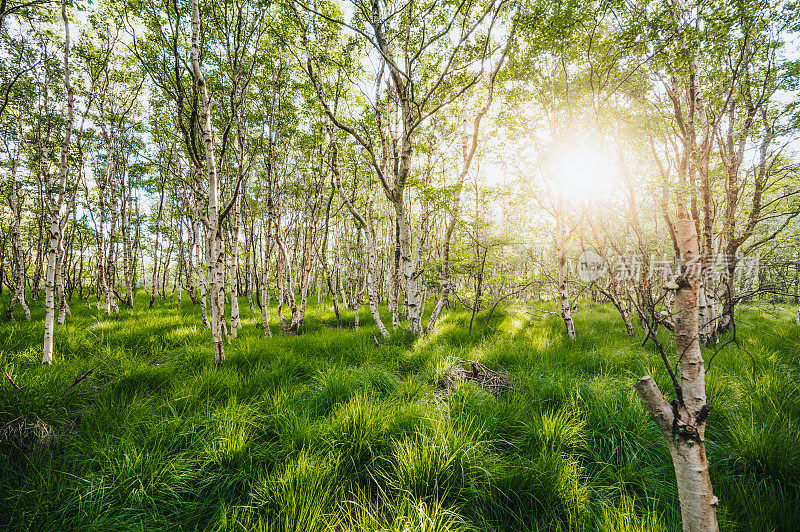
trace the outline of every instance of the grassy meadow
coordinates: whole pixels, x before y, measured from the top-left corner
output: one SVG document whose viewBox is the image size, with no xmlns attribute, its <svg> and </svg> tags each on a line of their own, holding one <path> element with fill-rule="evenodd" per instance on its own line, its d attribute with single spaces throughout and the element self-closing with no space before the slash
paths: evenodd
<svg viewBox="0 0 800 532">
<path fill-rule="evenodd" d="M 479 313 L 472 336 L 467 333 L 470 316 L 465 310 L 445 313 L 434 335 L 416 339 L 400 333 L 376 346 L 377 330 L 364 306 L 359 330 L 352 329 L 353 312 L 345 313 L 344 328 L 336 330 L 332 309 L 312 303 L 301 335 L 283 335 L 273 319 L 273 339 L 263 339 L 259 314 L 250 313 L 242 298 L 243 331 L 226 347 L 228 359 L 221 369 L 214 366 L 209 332 L 202 327 L 199 312 L 187 299 L 179 312 L 173 300 L 158 301 L 150 311 L 142 293 L 134 309 L 109 317 L 74 300 L 67 326 L 57 328 L 54 366 L 40 366 L 43 308 L 34 308 L 32 323 L 0 321 L 0 363 L 21 390 L 3 376 L 0 397 L 0 530 L 178 530 L 371 531 L 680 530 L 680 509 L 668 450 L 631 386 L 640 375 L 652 374 L 666 392 L 669 380 L 651 343 L 642 348 L 643 333 L 629 339 L 614 307 L 583 304 L 575 318 L 578 340 L 568 341 L 558 316 L 531 316 L 520 304 L 497 308 L 489 323 Z M 737 329 L 743 351 L 729 344 L 715 356 L 707 379 L 712 410 L 707 429 L 707 445 L 723 530 L 800 530 L 800 332 L 789 309 L 766 307 L 743 310 Z M 488 367 L 510 372 L 515 389 L 498 399 L 472 382 L 443 390 L 438 383 L 455 361 L 475 358 Z M 72 387 L 75 378 L 95 370 Z"/>
</svg>

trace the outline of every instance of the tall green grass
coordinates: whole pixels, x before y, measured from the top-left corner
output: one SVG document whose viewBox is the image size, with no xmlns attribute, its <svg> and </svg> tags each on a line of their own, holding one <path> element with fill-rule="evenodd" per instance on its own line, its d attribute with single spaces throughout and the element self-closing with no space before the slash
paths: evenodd
<svg viewBox="0 0 800 532">
<path fill-rule="evenodd" d="M 352 311 L 345 310 L 344 329 L 332 329 L 333 315 L 328 306 L 311 305 L 302 334 L 263 338 L 259 315 L 251 314 L 242 300 L 244 330 L 228 346 L 225 366 L 214 367 L 209 334 L 191 304 L 175 311 L 174 301 L 159 301 L 151 311 L 142 298 L 133 309 L 108 317 L 75 301 L 69 323 L 56 331 L 55 365 L 41 367 L 42 309 L 35 307 L 32 323 L 0 322 L 0 364 L 23 390 L 3 379 L 0 395 L 0 528 L 19 530 L 327 530 L 446 531 L 591 530 L 680 531 L 680 509 L 668 451 L 631 387 L 636 378 L 649 373 L 668 391 L 668 379 L 652 346 L 641 347 L 643 337 L 629 338 L 613 307 L 582 307 L 575 317 L 578 339 L 569 341 L 557 316 L 532 317 L 518 304 L 497 309 L 489 323 L 479 314 L 472 336 L 467 333 L 470 315 L 462 311 L 446 312 L 432 336 L 414 339 L 401 332 L 376 344 L 377 330 L 368 324 L 352 330 Z M 800 530 L 800 335 L 790 312 L 778 308 L 745 310 L 739 318 L 740 349 L 730 344 L 716 354 L 708 378 L 708 394 L 714 407 L 706 433 L 722 527 L 733 530 Z M 439 380 L 455 361 L 475 358 L 489 367 L 510 372 L 514 390 L 500 399 L 470 382 L 443 391 Z M 94 371 L 70 388 L 77 376 Z"/>
</svg>

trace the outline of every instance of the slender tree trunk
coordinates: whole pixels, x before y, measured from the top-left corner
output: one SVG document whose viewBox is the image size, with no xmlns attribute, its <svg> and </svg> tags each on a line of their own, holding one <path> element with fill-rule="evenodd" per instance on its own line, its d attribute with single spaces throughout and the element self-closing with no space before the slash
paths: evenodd
<svg viewBox="0 0 800 532">
<path fill-rule="evenodd" d="M 262 326 L 265 337 L 270 338 L 272 335 L 269 323 L 268 308 L 270 300 L 268 289 L 270 274 L 269 264 L 270 260 L 268 251 L 264 251 L 265 256 L 260 289 L 260 296 L 262 320 Z"/>
<path fill-rule="evenodd" d="M 158 270 L 158 263 L 159 234 L 161 219 L 162 219 L 164 198 L 164 183 L 162 182 L 160 187 L 159 202 L 154 228 L 153 261 L 153 268 L 151 282 L 151 290 L 150 295 L 149 308 L 152 309 L 154 305 L 157 282 Z"/>
<path fill-rule="evenodd" d="M 231 304 L 230 333 L 232 338 L 237 338 L 237 332 L 241 327 L 240 312 L 238 298 L 239 256 L 238 245 L 240 230 L 240 203 L 238 195 L 233 206 L 232 219 L 232 227 L 230 272 L 231 292 L 230 291 Z"/>
<path fill-rule="evenodd" d="M 627 302 L 618 292 L 617 295 L 617 307 L 619 311 L 626 329 L 627 333 L 629 337 L 633 337 L 635 333 L 634 327 L 630 318 L 630 314 Z"/>
<path fill-rule="evenodd" d="M 462 110 L 462 169 L 456 186 L 454 202 L 450 214 L 450 219 L 445 230 L 442 255 L 442 293 L 429 318 L 425 333 L 428 334 L 435 329 L 438 318 L 442 310 L 447 306 L 450 289 L 450 243 L 460 211 L 461 190 L 474 150 L 469 151 L 469 135 L 466 109 L 466 102 Z M 481 114 L 476 120 L 479 124 Z"/>
<path fill-rule="evenodd" d="M 171 255 L 174 247 L 174 243 L 171 238 L 166 251 L 163 254 L 163 265 L 160 269 L 160 282 L 158 283 L 160 286 L 160 295 L 161 299 L 165 299 L 166 297 L 167 286 L 169 282 L 170 274 Z M 170 298 L 174 295 L 175 283 L 172 284 L 172 293 L 170 294 Z"/>
<path fill-rule="evenodd" d="M 598 291 L 611 301 L 620 314 L 629 336 L 632 337 L 635 335 L 635 330 L 630 317 L 630 313 L 628 305 L 627 297 L 620 288 L 619 282 L 611 271 L 610 286 L 606 289 L 598 286 Z"/>
<path fill-rule="evenodd" d="M 685 266 L 677 283 L 679 287 L 676 293 L 675 346 L 679 357 L 680 383 L 676 390 L 678 399 L 672 406 L 665 400 L 654 380 L 649 376 L 642 377 L 636 384 L 637 391 L 651 417 L 661 431 L 670 450 L 677 482 L 684 532 L 716 532 L 719 528 L 716 515 L 717 498 L 713 494 L 705 448 L 705 429 L 710 407 L 706 402 L 704 363 L 699 342 L 698 305 L 699 272 Z M 699 248 L 695 221 L 683 219 L 676 222 L 676 237 L 683 263 L 699 260 Z"/>
<path fill-rule="evenodd" d="M 238 193 L 234 199 L 231 217 L 232 232 L 231 243 L 230 279 L 231 285 L 231 304 L 230 333 L 232 338 L 237 338 L 237 332 L 241 327 L 240 312 L 238 298 L 239 292 L 238 288 L 239 268 L 239 244 L 241 213 L 241 197 Z M 241 114 L 237 112 L 237 134 L 236 151 L 237 163 L 236 178 L 238 183 L 244 181 L 245 133 L 244 124 Z"/>
<path fill-rule="evenodd" d="M 201 272 L 198 279 L 200 295 L 201 317 L 204 326 L 210 329 L 211 325 L 208 318 L 207 301 L 207 293 L 206 288 L 208 280 L 206 275 Z M 193 253 L 197 264 L 200 265 L 200 245 L 201 239 L 199 217 L 199 208 L 196 208 L 194 217 L 192 219 L 193 247 Z"/>
<path fill-rule="evenodd" d="M 25 298 L 25 265 L 23 257 L 21 230 L 21 204 L 18 189 L 18 184 L 16 179 L 17 157 L 11 161 L 11 183 L 10 206 L 12 210 L 12 221 L 11 225 L 12 241 L 12 260 L 14 268 L 15 278 L 15 291 L 7 311 L 7 315 L 8 319 L 13 319 L 13 313 L 17 301 L 23 309 L 26 320 L 30 321 L 31 317 L 30 311 Z"/>
<path fill-rule="evenodd" d="M 126 290 L 125 297 L 123 301 L 128 308 L 133 308 L 133 271 L 135 267 L 135 262 L 133 258 L 130 231 L 130 217 L 128 195 L 129 191 L 126 183 L 126 179 L 128 170 L 124 163 L 121 179 L 121 190 L 122 196 L 120 200 L 120 224 L 122 240 L 123 256 L 123 274 Z"/>
<path fill-rule="evenodd" d="M 391 258 L 387 261 L 388 296 L 389 306 L 392 318 L 392 327 L 397 330 L 400 326 L 400 295 L 401 291 L 400 272 L 400 258 L 399 227 L 396 220 L 390 216 L 390 232 L 393 251 Z"/>
<path fill-rule="evenodd" d="M 49 235 L 49 243 L 47 255 L 47 263 L 45 279 L 45 316 L 44 339 L 43 364 L 52 364 L 53 354 L 55 310 L 55 283 L 57 259 L 59 244 L 61 238 L 59 221 L 55 216 L 56 213 L 51 213 L 52 220 L 50 224 Z"/>
<path fill-rule="evenodd" d="M 208 247 L 207 253 L 209 278 L 211 291 L 211 305 L 212 339 L 216 364 L 222 364 L 225 359 L 223 338 L 224 302 L 222 293 L 224 258 L 224 249 L 221 244 L 222 239 L 219 206 L 219 184 L 214 151 L 211 121 L 211 105 L 204 76 L 199 62 L 200 50 L 200 21 L 199 0 L 191 0 L 192 16 L 192 30 L 191 59 L 193 71 L 201 101 L 201 126 L 206 162 L 209 201 L 206 219 Z"/>
<path fill-rule="evenodd" d="M 252 224 L 251 225 L 249 235 L 249 239 L 246 233 L 245 238 L 245 292 L 248 300 L 248 304 L 251 314 L 254 310 L 254 305 L 252 285 L 252 277 L 254 273 L 254 265 L 251 269 L 251 256 L 250 251 L 251 247 L 250 240 L 254 238 L 254 234 Z"/>
<path fill-rule="evenodd" d="M 289 257 L 288 251 L 279 222 L 276 218 L 275 222 L 276 226 L 275 235 L 277 247 L 277 251 L 279 255 L 279 298 L 278 309 L 279 315 L 284 326 L 288 330 L 297 330 L 298 322 L 297 318 L 298 312 L 294 293 L 292 263 Z M 284 300 L 289 303 L 291 314 L 291 320 L 287 323 L 282 314 L 282 307 Z"/>
<path fill-rule="evenodd" d="M 271 247 L 269 243 L 269 233 L 271 229 L 269 227 L 263 232 L 265 239 L 263 256 L 262 277 L 260 289 L 260 298 L 262 318 L 262 325 L 265 337 L 271 337 L 272 335 L 269 323 L 268 309 L 270 300 L 268 289 L 270 278 L 270 265 Z"/>
<path fill-rule="evenodd" d="M 341 307 L 344 308 L 349 308 L 348 297 L 344 287 L 343 279 L 344 275 L 342 266 L 341 243 L 342 236 L 340 231 L 337 231 L 336 248 L 336 253 L 334 262 L 335 276 L 335 284 L 338 295 L 340 297 Z"/>
<path fill-rule="evenodd" d="M 277 296 L 276 295 L 277 313 L 282 327 L 285 331 L 288 325 L 283 314 L 283 306 L 285 298 L 285 273 L 284 256 L 278 242 L 279 229 L 276 226 L 274 235 L 277 249 L 276 254 Z M 270 228 L 279 224 L 279 220 L 274 200 L 271 200 L 269 207 Z"/>
<path fill-rule="evenodd" d="M 475 299 L 474 299 L 469 329 L 469 334 L 471 334 L 476 313 L 480 310 L 482 294 L 482 286 L 484 274 L 484 270 L 486 259 L 488 252 L 488 248 L 485 247 L 480 268 L 478 272 L 476 286 Z"/>
<path fill-rule="evenodd" d="M 400 258 L 403 276 L 406 286 L 406 306 L 408 314 L 410 332 L 415 335 L 422 334 L 422 321 L 421 292 L 419 286 L 419 274 L 416 270 L 412 254 L 410 224 L 403 203 L 403 197 L 395 198 L 394 204 L 399 230 L 400 252 Z"/>
<path fill-rule="evenodd" d="M 116 229 L 119 216 L 119 211 L 117 201 L 118 192 L 112 188 L 111 195 L 111 202 L 112 216 L 109 229 L 108 252 L 108 257 L 105 264 L 106 269 L 106 273 L 105 277 L 106 281 L 105 314 L 109 315 L 112 311 L 116 313 L 119 311 L 116 294 L 114 289 L 116 282 L 115 274 L 116 272 Z M 116 185 L 116 180 L 112 177 L 112 185 Z"/>
<path fill-rule="evenodd" d="M 70 51 L 70 42 L 69 23 L 66 11 L 66 0 L 61 1 L 61 11 L 65 34 L 64 45 L 64 69 L 63 74 L 67 97 L 67 121 L 65 135 L 61 146 L 59 195 L 58 201 L 49 201 L 50 219 L 48 256 L 45 285 L 45 316 L 42 364 L 52 364 L 53 356 L 55 308 L 55 289 L 59 249 L 62 241 L 64 224 L 62 218 L 68 218 L 61 213 L 66 192 L 66 183 L 69 170 L 68 157 L 74 117 L 74 106 L 73 91 L 70 79 L 69 57 Z"/>
<path fill-rule="evenodd" d="M 320 260 L 323 270 L 323 275 L 328 287 L 331 297 L 337 322 L 337 328 L 341 328 L 341 316 L 338 303 L 338 299 L 332 278 L 331 272 L 328 264 L 327 253 L 327 246 L 330 227 L 330 211 L 333 199 L 336 192 L 333 186 L 326 207 L 325 221 L 322 245 L 321 244 Z"/>
<path fill-rule="evenodd" d="M 104 191 L 106 186 L 102 179 L 98 185 L 99 212 L 100 222 L 97 228 L 96 247 L 97 247 L 96 260 L 97 273 L 96 290 L 97 301 L 96 308 L 99 312 L 101 304 L 101 300 L 107 292 L 104 258 L 106 253 L 105 236 L 105 227 L 106 219 Z M 106 170 L 106 175 L 108 174 L 108 170 Z"/>
<path fill-rule="evenodd" d="M 299 308 L 296 319 L 297 323 L 292 325 L 295 329 L 299 328 L 303 323 L 312 279 L 311 275 L 315 265 L 314 254 L 315 242 L 317 234 L 317 227 L 321 213 L 322 199 L 322 180 L 317 185 L 314 191 L 314 201 L 310 204 L 311 210 L 305 236 L 303 240 L 303 257 L 301 271 L 301 278 L 300 293 L 301 299 Z"/>
<path fill-rule="evenodd" d="M 704 279 L 701 283 L 698 289 L 698 312 L 699 334 L 700 342 L 702 346 L 708 346 L 717 343 L 720 323 L 723 315 L 723 310 L 719 300 L 710 285 L 710 279 L 704 274 Z"/>
<path fill-rule="evenodd" d="M 567 281 L 567 272 L 566 259 L 565 240 L 563 227 L 563 223 L 559 216 L 557 219 L 557 250 L 558 272 L 558 286 L 557 286 L 562 318 L 565 324 L 566 331 L 568 338 L 575 338 L 576 336 L 569 297 L 569 293 Z"/>
<path fill-rule="evenodd" d="M 43 273 L 45 236 L 44 235 L 44 215 L 37 217 L 37 247 L 35 264 L 36 264 L 31 285 L 31 300 L 36 301 L 40 296 L 40 284 Z M 46 208 L 41 187 L 39 187 L 38 197 L 40 212 L 44 213 Z M 37 172 L 37 179 L 41 179 L 41 172 Z"/>
<path fill-rule="evenodd" d="M 366 286 L 371 314 L 382 336 L 388 338 L 389 334 L 380 316 L 377 295 L 376 277 L 377 265 L 377 252 L 375 242 L 375 234 L 372 225 L 356 210 L 342 186 L 340 169 L 338 163 L 338 149 L 333 128 L 329 126 L 328 131 L 331 141 L 331 164 L 337 189 L 342 200 L 364 234 L 365 242 L 364 242 L 367 252 L 367 265 Z M 353 306 L 355 313 L 355 325 L 358 329 L 358 307 L 355 300 Z"/>
<path fill-rule="evenodd" d="M 63 240 L 63 234 L 66 224 L 62 225 L 62 236 L 59 242 L 58 255 L 56 266 L 56 284 L 58 299 L 58 304 L 59 312 L 57 321 L 59 325 L 64 325 L 66 320 L 66 316 L 72 313 L 71 312 L 67 301 L 66 292 L 65 273 L 66 253 Z"/>
<path fill-rule="evenodd" d="M 332 279 L 332 275 L 326 263 L 324 267 L 325 271 L 325 275 L 328 288 L 331 295 L 332 302 L 337 323 L 337 328 L 341 328 L 342 324 L 341 312 L 339 307 L 337 291 L 335 287 L 335 279 Z"/>
</svg>

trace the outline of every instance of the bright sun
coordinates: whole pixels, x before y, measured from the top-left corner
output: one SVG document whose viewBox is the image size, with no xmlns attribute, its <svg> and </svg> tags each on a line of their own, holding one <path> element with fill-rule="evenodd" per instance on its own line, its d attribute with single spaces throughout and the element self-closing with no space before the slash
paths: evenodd
<svg viewBox="0 0 800 532">
<path fill-rule="evenodd" d="M 551 152 L 546 171 L 548 179 L 555 192 L 559 193 L 563 199 L 587 201 L 609 193 L 618 187 L 619 181 L 618 165 L 614 161 L 614 155 L 603 151 L 599 147 L 589 144 L 569 144 Z"/>
</svg>

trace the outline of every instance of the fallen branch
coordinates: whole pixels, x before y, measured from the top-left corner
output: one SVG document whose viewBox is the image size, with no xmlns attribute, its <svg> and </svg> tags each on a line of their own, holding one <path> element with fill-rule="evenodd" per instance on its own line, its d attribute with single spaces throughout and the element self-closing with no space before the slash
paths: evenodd
<svg viewBox="0 0 800 532">
<path fill-rule="evenodd" d="M 562 315 L 561 313 L 557 312 L 550 311 L 538 309 L 532 309 L 527 312 L 533 316 L 534 316 L 536 312 L 541 312 L 542 314 L 553 315 L 561 317 Z"/>
<path fill-rule="evenodd" d="M 55 397 L 48 402 L 48 405 L 52 404 L 58 397 L 63 396 L 72 389 L 79 384 L 83 380 L 94 372 L 96 368 L 91 368 L 85 372 L 81 375 L 76 377 L 72 383 L 66 388 L 64 390 L 60 395 Z"/>
<path fill-rule="evenodd" d="M 511 379 L 508 373 L 500 371 L 493 371 L 487 368 L 475 360 L 463 360 L 455 363 L 445 374 L 440 383 L 440 388 L 447 389 L 462 381 L 471 381 L 476 383 L 489 391 L 497 397 L 503 396 L 510 392 L 513 387 Z"/>
<path fill-rule="evenodd" d="M 67 392 L 78 384 L 84 379 L 94 372 L 95 368 L 91 368 L 84 373 L 78 377 L 76 377 L 72 384 L 65 389 L 64 392 Z"/>
<path fill-rule="evenodd" d="M 17 384 L 12 377 L 8 372 L 4 372 L 5 374 L 6 380 L 7 378 L 12 385 L 12 386 L 19 391 L 22 391 L 22 388 L 18 385 Z"/>
</svg>

